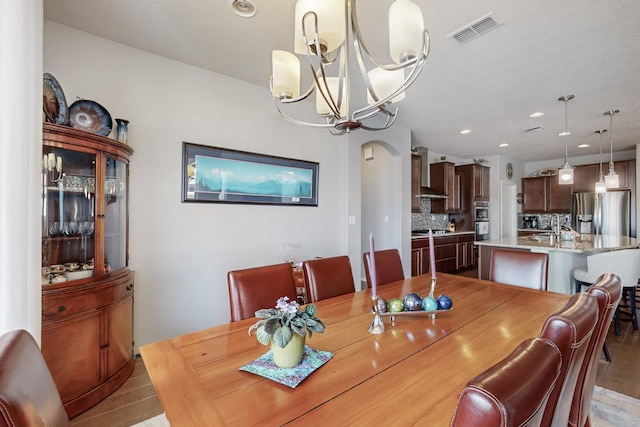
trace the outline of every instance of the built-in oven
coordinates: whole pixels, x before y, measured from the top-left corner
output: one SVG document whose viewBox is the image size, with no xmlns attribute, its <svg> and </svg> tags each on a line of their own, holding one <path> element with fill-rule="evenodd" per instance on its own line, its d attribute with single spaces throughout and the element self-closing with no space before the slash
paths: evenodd
<svg viewBox="0 0 640 427">
<path fill-rule="evenodd" d="M 473 205 L 474 219 L 475 236 L 475 240 L 485 240 L 489 239 L 489 203 L 476 201 Z"/>
</svg>

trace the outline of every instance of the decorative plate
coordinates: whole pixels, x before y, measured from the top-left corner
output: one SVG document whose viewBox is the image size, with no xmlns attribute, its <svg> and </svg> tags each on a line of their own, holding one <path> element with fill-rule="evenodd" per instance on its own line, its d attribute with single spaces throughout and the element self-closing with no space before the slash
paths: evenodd
<svg viewBox="0 0 640 427">
<path fill-rule="evenodd" d="M 43 73 L 43 110 L 46 122 L 64 125 L 68 124 L 69 116 L 69 110 L 63 90 L 54 76 L 48 73 Z"/>
<path fill-rule="evenodd" d="M 113 122 L 109 112 L 97 102 L 89 100 L 78 100 L 69 107 L 69 118 L 70 126 L 76 129 L 82 130 L 99 135 L 106 136 L 111 133 Z"/>
<path fill-rule="evenodd" d="M 538 176 L 556 176 L 558 173 L 558 169 L 548 168 L 550 169 L 543 169 L 539 171 Z"/>
</svg>

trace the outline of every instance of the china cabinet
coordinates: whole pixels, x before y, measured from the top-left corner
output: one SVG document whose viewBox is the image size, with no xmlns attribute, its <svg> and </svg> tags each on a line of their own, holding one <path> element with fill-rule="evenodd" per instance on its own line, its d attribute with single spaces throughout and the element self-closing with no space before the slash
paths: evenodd
<svg viewBox="0 0 640 427">
<path fill-rule="evenodd" d="M 128 195 L 129 159 L 133 152 L 131 147 L 109 138 L 54 124 L 43 124 L 42 194 L 42 351 L 58 388 L 68 415 L 72 417 L 94 405 L 118 388 L 130 375 L 134 367 L 133 346 L 133 272 L 128 269 Z"/>
</svg>

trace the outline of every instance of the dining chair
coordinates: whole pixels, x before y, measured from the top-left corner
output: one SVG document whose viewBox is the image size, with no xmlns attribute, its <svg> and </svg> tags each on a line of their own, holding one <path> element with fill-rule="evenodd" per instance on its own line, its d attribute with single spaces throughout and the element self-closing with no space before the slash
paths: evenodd
<svg viewBox="0 0 640 427">
<path fill-rule="evenodd" d="M 622 285 L 622 298 L 625 302 L 618 305 L 613 317 L 616 335 L 621 335 L 621 321 L 627 321 L 631 322 L 633 329 L 638 331 L 638 321 L 637 310 L 636 291 L 640 277 L 640 249 L 626 249 L 622 250 L 603 252 L 587 256 L 587 269 L 575 269 L 573 273 L 577 293 L 581 290 L 583 286 L 592 286 L 602 274 L 608 273 L 612 273 L 616 275 L 620 278 Z"/>
<path fill-rule="evenodd" d="M 23 426 L 28 427 L 34 426 L 61 427 L 70 425 L 58 390 L 38 345 L 29 332 L 21 329 L 5 333 L 0 338 L 0 426 L 7 427 Z"/>
<path fill-rule="evenodd" d="M 489 280 L 501 283 L 529 288 L 543 290 L 547 290 L 548 268 L 548 254 L 535 252 L 498 249 L 493 249 L 491 253 L 489 275 Z"/>
<path fill-rule="evenodd" d="M 587 293 L 573 294 L 562 309 L 547 318 L 539 336 L 553 342 L 558 348 L 562 357 L 562 365 L 560 375 L 552 391 L 543 415 L 542 425 L 567 427 L 573 395 L 591 338 L 597 333 L 596 329 L 598 321 L 598 302 L 595 297 Z"/>
<path fill-rule="evenodd" d="M 308 299 L 310 303 L 340 295 L 355 292 L 353 277 L 350 261 L 348 256 L 336 256 L 338 257 L 321 258 L 312 260 L 304 261 L 302 265 Z"/>
<path fill-rule="evenodd" d="M 382 285 L 400 280 L 404 280 L 404 273 L 399 252 L 397 249 L 389 249 L 385 250 L 375 251 L 376 275 L 377 285 Z M 371 288 L 371 261 L 370 252 L 365 252 L 363 255 L 363 259 L 365 270 L 367 286 Z"/>
<path fill-rule="evenodd" d="M 254 317 L 256 311 L 265 308 L 274 308 L 278 299 L 285 296 L 294 302 L 297 295 L 292 266 L 289 262 L 278 264 L 233 271 L 227 273 L 231 317 L 231 321 L 239 321 L 247 318 Z"/>
<path fill-rule="evenodd" d="M 533 338 L 524 341 L 507 357 L 469 381 L 461 393 L 450 424 L 451 427 L 488 426 L 539 426 L 550 395 L 560 373 L 561 367 L 561 352 L 551 341 L 541 338 Z"/>
<path fill-rule="evenodd" d="M 580 370 L 578 379 L 572 401 L 568 425 L 572 427 L 583 427 L 590 424 L 588 420 L 595 384 L 600 352 L 607 334 L 611 321 L 621 297 L 621 282 L 619 277 L 610 272 L 599 277 L 594 284 L 588 288 L 587 292 L 595 297 L 598 303 L 599 313 L 596 329 L 590 340 L 586 355 Z M 631 366 L 636 369 L 635 365 Z"/>
</svg>

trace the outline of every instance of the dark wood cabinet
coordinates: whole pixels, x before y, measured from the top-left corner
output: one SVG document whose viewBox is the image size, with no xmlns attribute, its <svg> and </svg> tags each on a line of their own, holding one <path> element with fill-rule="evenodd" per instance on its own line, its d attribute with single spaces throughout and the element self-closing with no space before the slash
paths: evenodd
<svg viewBox="0 0 640 427">
<path fill-rule="evenodd" d="M 460 212 L 460 177 L 455 172 L 455 164 L 450 162 L 438 162 L 430 165 L 430 187 L 435 190 L 443 193 L 448 197 L 441 199 L 432 199 L 431 204 L 431 211 L 435 213 L 455 213 Z"/>
<path fill-rule="evenodd" d="M 436 267 L 436 271 L 447 273 L 452 273 L 474 267 L 476 260 L 473 242 L 474 240 L 474 234 L 464 234 L 437 236 L 434 237 L 434 251 Z M 428 238 L 412 239 L 412 276 L 416 276 L 422 274 L 426 274 L 430 272 L 430 249 Z"/>
<path fill-rule="evenodd" d="M 412 212 L 421 212 L 421 201 L 420 197 L 421 189 L 421 178 L 422 160 L 421 156 L 417 155 L 411 155 L 411 204 Z"/>
<path fill-rule="evenodd" d="M 574 169 L 574 173 L 573 192 L 595 192 L 595 184 L 599 176 L 600 164 L 592 164 L 590 165 L 586 165 L 576 166 Z M 606 173 L 608 165 L 603 165 L 603 171 Z"/>
<path fill-rule="evenodd" d="M 523 213 L 567 213 L 571 211 L 571 203 L 572 185 L 559 185 L 557 176 L 550 176 L 548 177 L 535 177 L 522 179 L 522 191 L 524 195 L 523 208 Z"/>
<path fill-rule="evenodd" d="M 42 351 L 60 393 L 67 414 L 72 417 L 95 405 L 124 383 L 134 369 L 133 342 L 133 272 L 128 269 L 128 197 L 129 157 L 134 151 L 128 146 L 114 140 L 63 126 L 45 124 L 43 128 L 42 251 Z"/>
<path fill-rule="evenodd" d="M 474 185 L 474 201 L 490 201 L 490 168 L 485 166 L 477 165 L 469 165 L 473 167 Z"/>
</svg>

